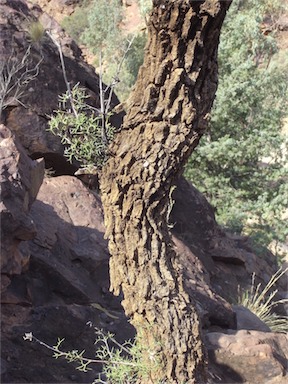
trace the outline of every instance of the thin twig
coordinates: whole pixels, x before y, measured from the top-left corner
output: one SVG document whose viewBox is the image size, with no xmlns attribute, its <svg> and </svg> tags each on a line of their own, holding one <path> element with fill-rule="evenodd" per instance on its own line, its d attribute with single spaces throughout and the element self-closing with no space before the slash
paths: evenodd
<svg viewBox="0 0 288 384">
<path fill-rule="evenodd" d="M 135 38 L 135 35 L 134 35 L 129 42 L 119 63 L 115 74 L 113 77 L 113 81 L 111 83 L 107 88 L 110 90 L 106 105 L 105 113 L 107 114 L 109 112 L 112 98 L 113 93 L 116 85 L 119 81 L 119 79 L 120 73 L 126 57 L 132 45 Z"/>
<path fill-rule="evenodd" d="M 100 105 L 101 115 L 101 135 L 102 141 L 104 145 L 107 145 L 108 142 L 106 132 L 106 117 L 105 100 L 105 96 L 103 88 L 103 82 L 102 77 L 103 79 L 102 64 L 102 51 L 100 51 L 100 64 L 99 83 Z"/>
<path fill-rule="evenodd" d="M 135 34 L 131 40 L 130 40 L 118 65 L 115 75 L 114 75 L 110 84 L 104 90 L 103 85 L 103 76 L 102 55 L 102 51 L 100 51 L 100 60 L 99 83 L 100 104 L 101 116 L 101 126 L 102 124 L 101 135 L 102 141 L 104 145 L 108 145 L 108 140 L 107 136 L 106 127 L 107 116 L 108 116 L 111 109 L 111 103 L 113 94 L 115 87 L 119 81 L 119 78 L 122 67 L 128 52 L 130 49 L 133 42 L 135 38 Z M 109 91 L 107 100 L 105 99 L 105 95 L 107 91 Z"/>
<path fill-rule="evenodd" d="M 20 61 L 15 58 L 14 49 L 5 63 L 3 62 L 0 67 L 0 117 L 1 119 L 1 114 L 4 109 L 15 101 L 16 101 L 22 105 L 24 105 L 20 100 L 24 92 L 23 87 L 38 76 L 39 72 L 39 67 L 43 60 L 42 54 L 38 62 L 31 68 L 29 66 L 28 59 L 31 53 L 31 45 L 29 45 Z"/>
<path fill-rule="evenodd" d="M 63 75 L 67 90 L 69 99 L 73 113 L 76 118 L 78 117 L 78 114 L 75 105 L 71 89 L 70 82 L 68 81 L 66 69 L 65 65 L 64 58 L 62 50 L 61 43 L 57 41 L 57 39 L 48 31 L 46 32 L 56 46 L 58 50 L 61 64 L 62 70 Z"/>
</svg>

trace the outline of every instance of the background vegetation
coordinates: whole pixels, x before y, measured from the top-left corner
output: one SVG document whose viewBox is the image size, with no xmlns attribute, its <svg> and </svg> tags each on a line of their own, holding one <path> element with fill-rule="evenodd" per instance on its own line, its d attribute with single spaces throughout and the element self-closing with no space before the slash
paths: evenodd
<svg viewBox="0 0 288 384">
<path fill-rule="evenodd" d="M 275 20 L 282 11 L 281 2 L 260 0 L 234 0 L 222 31 L 219 53 L 219 86 L 212 114 L 209 130 L 192 156 L 186 169 L 186 175 L 193 183 L 208 199 L 216 209 L 216 215 L 219 222 L 234 232 L 252 235 L 260 245 L 267 245 L 272 241 L 284 241 L 288 233 L 284 218 L 288 205 L 287 137 L 283 131 L 284 118 L 287 113 L 287 71 L 285 71 L 285 58 L 279 55 L 275 38 L 276 29 L 274 29 Z"/>
<path fill-rule="evenodd" d="M 139 68 L 143 61 L 144 49 L 146 41 L 146 34 L 144 30 L 133 36 L 129 35 L 123 31 L 123 11 L 119 0 L 83 0 L 80 5 L 72 15 L 64 19 L 62 25 L 67 32 L 79 43 L 88 47 L 91 52 L 95 55 L 95 66 L 99 67 L 101 62 L 104 82 L 109 84 L 114 81 L 118 82 L 116 92 L 121 101 L 125 99 L 129 94 L 132 86 L 135 83 Z M 115 75 L 119 66 L 124 56 L 126 58 L 123 63 L 119 77 L 115 80 Z M 133 43 L 127 52 L 127 48 L 132 38 Z"/>
</svg>

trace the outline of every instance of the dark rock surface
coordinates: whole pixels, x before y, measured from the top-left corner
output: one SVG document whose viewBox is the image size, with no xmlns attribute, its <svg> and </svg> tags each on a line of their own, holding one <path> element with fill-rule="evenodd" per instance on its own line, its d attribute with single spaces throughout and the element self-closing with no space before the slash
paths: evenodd
<svg viewBox="0 0 288 384">
<path fill-rule="evenodd" d="M 3 383 L 21 382 L 36 383 L 62 383 L 75 382 L 79 383 L 92 382 L 101 366 L 96 366 L 92 372 L 85 374 L 75 370 L 64 361 L 54 361 L 50 353 L 40 346 L 23 340 L 23 334 L 32 331 L 34 335 L 51 346 L 55 345 L 58 337 L 65 338 L 64 349 L 85 349 L 92 358 L 95 352 L 94 343 L 95 339 L 94 326 L 116 334 L 117 339 L 121 342 L 134 337 L 134 330 L 129 324 L 121 306 L 120 300 L 109 293 L 109 275 L 108 268 L 109 254 L 107 250 L 107 243 L 103 236 L 104 232 L 101 204 L 99 196 L 90 191 L 76 177 L 63 176 L 53 178 L 45 178 L 36 200 L 31 209 L 31 217 L 37 230 L 36 236 L 29 244 L 31 254 L 28 268 L 25 273 L 11 278 L 11 283 L 6 289 L 2 298 L 2 356 L 5 368 L 2 378 Z M 91 329 L 86 323 L 94 324 Z"/>
<path fill-rule="evenodd" d="M 35 237 L 36 233 L 36 228 L 29 213 L 32 204 L 36 197 L 44 176 L 44 165 L 43 161 L 32 161 L 28 156 L 22 146 L 7 127 L 1 124 L 0 127 L 0 172 L 1 194 L 0 210 L 1 228 L 1 274 L 5 275 L 3 278 L 4 288 L 9 281 L 9 276 L 16 274 L 20 274 L 25 266 L 28 262 L 30 254 L 27 241 Z M 24 241 L 20 250 L 19 243 Z"/>
<path fill-rule="evenodd" d="M 237 321 L 237 329 L 239 330 L 243 329 L 248 330 L 256 330 L 264 332 L 271 332 L 270 328 L 254 314 L 247 308 L 241 305 L 235 305 L 232 307 L 236 315 Z"/>
<path fill-rule="evenodd" d="M 239 292 L 239 288 L 245 289 L 251 285 L 251 275 L 255 271 L 256 280 L 256 284 L 260 283 L 265 286 L 278 268 L 277 261 L 273 254 L 267 250 L 259 256 L 255 254 L 251 240 L 247 237 L 232 235 L 222 230 L 220 226 L 216 223 L 214 212 L 212 207 L 200 192 L 187 181 L 183 178 L 178 181 L 177 186 L 172 196 L 175 201 L 170 220 L 173 225 L 172 233 L 185 244 L 202 264 L 204 268 L 204 275 L 209 277 L 208 282 L 213 291 L 230 302 L 236 302 Z M 284 277 L 281 281 L 283 290 L 287 289 L 287 279 Z"/>
</svg>

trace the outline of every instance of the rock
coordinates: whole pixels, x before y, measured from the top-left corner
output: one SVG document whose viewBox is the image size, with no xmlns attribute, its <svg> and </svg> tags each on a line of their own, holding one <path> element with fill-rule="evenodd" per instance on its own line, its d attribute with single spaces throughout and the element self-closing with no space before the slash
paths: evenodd
<svg viewBox="0 0 288 384">
<path fill-rule="evenodd" d="M 248 330 L 255 330 L 265 332 L 271 332 L 270 328 L 253 313 L 247 308 L 243 306 L 239 305 L 234 305 L 232 308 L 236 314 L 237 324 L 237 329 L 239 330 L 243 329 Z"/>
<path fill-rule="evenodd" d="M 288 16 L 287 14 L 283 14 L 278 18 L 277 22 L 277 26 L 279 29 L 279 30 L 283 31 L 287 31 L 288 29 Z"/>
<path fill-rule="evenodd" d="M 75 10 L 76 6 L 81 6 L 82 1 L 80 0 L 37 0 L 33 2 L 35 2 L 44 10 L 50 15 L 52 15 L 55 20 L 60 23 L 63 19 L 63 18 L 72 14 Z"/>
<path fill-rule="evenodd" d="M 104 230 L 102 210 L 99 197 L 85 187 L 81 181 L 74 177 L 68 176 L 59 176 L 61 177 L 45 178 L 37 198 L 31 209 L 31 215 L 37 229 L 37 234 L 34 240 L 30 242 L 31 252 L 31 272 L 35 273 L 33 283 L 29 280 L 29 288 L 32 302 L 43 305 L 48 298 L 44 295 L 40 298 L 37 284 L 41 281 L 43 293 L 50 290 L 57 290 L 57 295 L 69 303 L 73 297 L 74 302 L 81 303 L 95 302 L 95 293 L 108 285 L 108 266 L 109 254 L 107 248 L 107 243 L 104 239 Z M 54 276 L 49 282 L 49 277 Z M 42 276 L 40 279 L 39 271 Z"/>
<path fill-rule="evenodd" d="M 123 6 L 124 4 L 127 8 L 128 7 L 132 6 L 133 3 L 132 0 L 124 0 L 123 2 Z"/>
<path fill-rule="evenodd" d="M 35 237 L 36 233 L 36 229 L 32 219 L 29 213 L 31 206 L 37 194 L 43 179 L 44 173 L 44 165 L 43 161 L 33 161 L 28 157 L 20 143 L 6 126 L 0 124 L 0 165 L 1 201 L 0 205 L 1 225 L 1 235 L 2 239 L 1 246 L 1 273 L 7 275 L 20 274 L 24 266 L 29 261 L 29 250 L 19 249 L 20 242 L 29 240 Z M 8 285 L 5 282 L 4 287 Z"/>
<path fill-rule="evenodd" d="M 39 116 L 37 112 L 27 110 L 27 109 L 20 105 L 11 109 L 11 110 L 6 117 L 6 124 L 14 133 L 20 141 L 23 146 L 27 151 L 28 154 L 33 156 L 33 154 L 37 153 L 42 155 L 48 152 L 54 152 L 62 154 L 63 152 L 63 148 L 59 137 L 53 135 L 48 132 L 47 117 Z M 30 135 L 26 135 L 28 131 Z"/>
<path fill-rule="evenodd" d="M 56 345 L 58 337 L 65 339 L 62 345 L 63 350 L 85 350 L 85 356 L 94 358 L 95 354 L 95 347 L 94 343 L 96 337 L 94 327 L 105 328 L 105 323 L 101 322 L 99 315 L 101 312 L 89 306 L 72 304 L 68 305 L 63 304 L 55 306 L 51 305 L 32 308 L 28 306 L 3 305 L 1 309 L 1 318 L 3 325 L 1 329 L 4 335 L 1 341 L 1 350 L 2 358 L 6 363 L 1 379 L 1 383 L 71 383 L 71 374 L 75 377 L 74 383 L 93 383 L 101 369 L 101 364 L 91 364 L 89 372 L 81 372 L 75 368 L 79 365 L 75 362 L 69 364 L 63 358 L 56 359 L 52 357 L 53 353 L 37 343 L 25 341 L 23 339 L 24 334 L 30 332 L 51 346 Z M 123 343 L 125 338 L 132 338 L 135 332 L 124 316 L 119 321 L 116 336 L 119 342 Z"/>
<path fill-rule="evenodd" d="M 56 360 L 40 345 L 23 341 L 24 333 L 32 331 L 35 336 L 51 345 L 55 345 L 58 337 L 65 338 L 64 350 L 85 349 L 85 355 L 93 357 L 95 353 L 95 337 L 94 327 L 112 331 L 120 344 L 131 338 L 136 334 L 126 318 L 120 302 L 121 298 L 114 297 L 109 291 L 109 275 L 108 268 L 109 254 L 107 248 L 107 241 L 103 239 L 104 229 L 100 198 L 84 186 L 76 177 L 68 176 L 45 178 L 31 210 L 31 216 L 37 231 L 36 237 L 29 242 L 31 252 L 29 268 L 19 276 L 13 276 L 6 293 L 1 315 L 3 335 L 1 348 L 3 360 L 10 359 L 3 374 L 1 382 L 6 383 L 18 382 L 39 383 L 71 382 L 72 373 L 76 383 L 93 382 L 101 368 L 101 365 L 92 365 L 93 370 L 86 373 L 76 371 L 77 364 L 69 364 L 63 359 Z"/>
<path fill-rule="evenodd" d="M 175 250 L 178 256 L 183 269 L 184 281 L 186 288 L 195 301 L 197 306 L 198 312 L 201 318 L 202 323 L 202 327 L 207 328 L 214 326 L 226 328 L 236 329 L 236 320 L 235 315 L 230 304 L 217 294 L 211 289 L 209 272 L 205 268 L 199 259 L 185 243 L 180 239 L 174 236 L 173 241 L 175 245 Z"/>
<path fill-rule="evenodd" d="M 252 384 L 257 383 L 284 383 L 285 377 L 287 373 L 288 345 L 287 335 L 254 331 L 240 330 L 242 331 L 229 331 L 229 334 L 214 332 L 206 334 L 206 345 L 208 349 L 209 359 L 209 369 L 212 377 L 216 377 L 218 382 L 241 383 L 243 382 Z"/>
<path fill-rule="evenodd" d="M 277 260 L 269 251 L 263 252 L 261 259 L 254 254 L 249 238 L 241 236 L 235 236 L 225 232 L 216 222 L 213 208 L 199 191 L 183 178 L 176 182 L 176 188 L 172 195 L 172 199 L 175 203 L 172 210 L 170 221 L 173 226 L 172 231 L 173 235 L 182 240 L 185 244 L 202 264 L 206 275 L 209 276 L 209 284 L 211 289 L 220 296 L 230 302 L 236 302 L 239 294 L 239 289 L 244 290 L 250 287 L 252 274 L 255 272 L 256 280 L 256 284 L 261 283 L 264 287 L 272 276 L 278 269 Z M 281 286 L 280 290 L 288 289 L 284 279 L 278 282 Z"/>
<path fill-rule="evenodd" d="M 7 370 L 7 362 L 1 358 L 0 363 L 1 363 L 0 366 L 1 375 L 4 374 Z"/>
</svg>

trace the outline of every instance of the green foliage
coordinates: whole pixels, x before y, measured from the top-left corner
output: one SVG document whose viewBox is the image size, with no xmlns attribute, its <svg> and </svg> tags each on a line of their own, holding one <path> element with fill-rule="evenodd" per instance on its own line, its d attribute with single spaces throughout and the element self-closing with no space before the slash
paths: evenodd
<svg viewBox="0 0 288 384">
<path fill-rule="evenodd" d="M 81 36 L 85 30 L 88 24 L 88 13 L 90 8 L 89 3 L 89 1 L 84 1 L 82 5 L 77 7 L 76 7 L 74 12 L 71 16 L 67 16 L 63 19 L 62 24 L 62 26 L 67 32 L 76 42 L 81 43 Z"/>
<path fill-rule="evenodd" d="M 152 0 L 138 0 L 139 5 L 140 9 L 142 15 L 146 16 L 150 11 L 152 7 Z"/>
<path fill-rule="evenodd" d="M 114 135 L 114 129 L 109 122 L 109 116 L 105 116 L 104 122 L 105 126 L 103 128 L 103 117 L 100 112 L 89 106 L 86 102 L 87 97 L 84 90 L 76 84 L 71 91 L 72 95 L 73 105 L 71 105 L 71 99 L 68 91 L 59 97 L 59 108 L 51 118 L 49 122 L 49 130 L 54 134 L 60 136 L 61 140 L 65 147 L 64 153 L 71 163 L 75 159 L 80 162 L 82 167 L 91 171 L 96 167 L 101 167 L 108 156 L 107 144 L 106 140 L 111 141 Z"/>
<path fill-rule="evenodd" d="M 237 5 L 236 3 L 237 11 L 239 11 L 246 10 L 248 6 L 249 7 L 253 8 L 254 11 L 261 15 L 263 15 L 263 14 L 268 17 L 277 18 L 283 11 L 287 10 L 287 4 L 285 4 L 285 1 L 281 0 L 237 0 Z"/>
<path fill-rule="evenodd" d="M 53 357 L 56 359 L 60 358 L 64 358 L 68 363 L 76 362 L 78 365 L 76 369 L 83 372 L 86 372 L 91 369 L 89 365 L 93 363 L 102 363 L 102 361 L 94 360 L 96 359 L 91 359 L 84 357 L 85 350 L 79 351 L 80 350 L 64 351 L 61 349 L 65 340 L 58 338 L 57 342 L 53 347 L 35 337 L 32 332 L 24 333 L 23 340 L 31 342 L 36 342 L 53 352 Z"/>
<path fill-rule="evenodd" d="M 277 46 L 273 35 L 267 36 L 262 33 L 261 24 L 266 14 L 267 2 L 258 0 L 237 0 L 233 2 L 222 31 L 219 53 L 219 87 L 214 105 L 208 134 L 203 137 L 197 149 L 189 161 L 186 171 L 186 175 L 217 209 L 217 217 L 220 223 L 236 232 L 244 232 L 253 236 L 265 246 L 273 239 L 283 241 L 288 234 L 288 229 L 284 224 L 282 218 L 288 202 L 287 138 L 282 134 L 283 120 L 287 110 L 287 75 L 278 65 L 276 58 Z"/>
<path fill-rule="evenodd" d="M 93 53 L 98 55 L 102 52 L 103 57 L 114 53 L 123 39 L 119 26 L 123 17 L 122 12 L 122 8 L 118 0 L 85 0 L 79 8 L 78 6 L 72 16 L 66 17 L 63 21 L 62 25 L 66 30 L 76 41 L 86 45 L 91 49 Z"/>
<path fill-rule="evenodd" d="M 242 305 L 247 308 L 256 315 L 274 332 L 279 332 L 288 333 L 288 316 L 280 316 L 273 312 L 273 308 L 276 308 L 279 304 L 283 304 L 288 303 L 288 299 L 274 300 L 278 290 L 276 289 L 269 293 L 273 287 L 281 277 L 287 273 L 288 267 L 284 270 L 279 269 L 271 278 L 265 287 L 261 291 L 261 284 L 255 285 L 255 274 L 252 275 L 252 281 L 251 288 L 241 293 L 238 299 L 238 304 Z"/>
<path fill-rule="evenodd" d="M 122 100 L 126 99 L 131 89 L 135 82 L 139 68 L 143 61 L 145 43 L 147 38 L 145 33 L 140 33 L 133 37 L 133 43 L 130 47 L 131 36 L 124 35 L 121 26 L 123 19 L 123 15 L 122 8 L 118 0 L 92 0 L 84 2 L 71 16 L 65 18 L 62 24 L 63 28 L 79 43 L 86 45 L 91 52 L 95 54 L 95 65 L 99 67 L 102 64 L 103 76 L 104 81 L 108 84 L 112 84 L 117 76 L 117 83 L 115 90 L 119 98 Z M 122 68 L 118 74 L 119 66 Z M 123 57 L 126 57 L 122 65 Z M 129 50 L 126 49 L 129 44 Z"/>
<path fill-rule="evenodd" d="M 156 352 L 156 350 L 150 350 L 147 345 L 147 340 L 144 339 L 144 333 L 140 330 L 137 335 L 135 340 L 126 342 L 122 345 L 116 341 L 113 334 L 104 334 L 103 331 L 96 329 L 97 338 L 95 344 L 97 348 L 96 353 L 96 358 L 107 362 L 103 367 L 102 373 L 105 377 L 105 382 L 100 379 L 96 379 L 93 384 L 99 383 L 116 384 L 130 384 L 137 383 L 151 379 L 151 375 L 155 376 L 155 372 L 157 372 L 161 364 Z"/>
<path fill-rule="evenodd" d="M 56 345 L 52 347 L 54 350 L 53 358 L 57 359 L 61 357 L 66 359 L 68 363 L 75 362 L 76 362 L 80 365 L 75 369 L 77 369 L 83 372 L 87 372 L 90 368 L 88 367 L 91 362 L 94 362 L 87 359 L 84 357 L 85 349 L 80 352 L 78 350 L 74 350 L 66 352 L 61 351 L 62 342 L 63 343 L 65 339 L 59 339 L 59 337 Z"/>
<path fill-rule="evenodd" d="M 152 350 L 148 348 L 146 339 L 145 341 L 143 330 L 140 329 L 134 341 L 128 341 L 123 344 L 117 342 L 113 334 L 105 332 L 95 327 L 96 339 L 95 343 L 96 349 L 96 356 L 92 359 L 84 356 L 86 350 L 78 351 L 80 350 L 64 351 L 62 348 L 64 339 L 58 339 L 56 345 L 51 346 L 35 337 L 31 332 L 25 333 L 23 339 L 30 342 L 36 342 L 53 352 L 53 358 L 63 358 L 69 363 L 78 363 L 77 369 L 84 372 L 91 370 L 90 365 L 99 363 L 103 364 L 102 372 L 99 376 L 93 383 L 116 384 L 128 384 L 138 383 L 143 380 L 146 382 L 153 377 L 157 376 L 158 369 L 161 368 L 161 363 L 156 351 L 157 349 L 157 341 Z M 162 382 L 153 380 L 153 383 L 159 384 Z M 151 334 L 153 334 L 152 326 L 151 328 Z M 103 375 L 105 380 L 103 382 Z"/>
<path fill-rule="evenodd" d="M 108 54 L 112 54 L 122 40 L 119 25 L 123 18 L 121 6 L 119 0 L 94 0 L 93 4 L 88 15 L 88 26 L 85 30 L 82 36 L 82 40 L 87 46 L 91 47 L 93 52 L 97 54 L 101 51 L 103 51 Z"/>
<path fill-rule="evenodd" d="M 139 67 L 143 64 L 144 53 L 144 49 L 147 41 L 147 36 L 145 32 L 143 32 L 136 35 L 131 46 L 131 47 L 127 53 L 126 62 L 127 72 L 131 75 L 132 79 L 131 84 L 132 86 L 135 82 L 138 74 Z"/>
<path fill-rule="evenodd" d="M 117 53 L 112 56 L 109 62 L 104 63 L 103 80 L 108 84 L 112 84 L 116 73 L 119 80 L 115 87 L 115 90 L 118 96 L 122 100 L 126 100 L 130 92 L 133 85 L 135 84 L 139 68 L 142 65 L 144 56 L 144 48 L 146 43 L 147 37 L 145 33 L 141 33 L 135 36 L 128 36 L 123 40 L 122 45 L 118 47 Z M 119 72 L 119 63 L 123 62 L 122 65 Z M 124 57 L 124 62 L 121 61 Z M 131 41 L 130 47 L 128 46 Z"/>
</svg>

